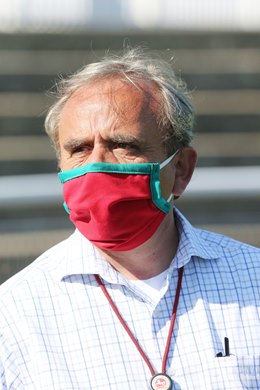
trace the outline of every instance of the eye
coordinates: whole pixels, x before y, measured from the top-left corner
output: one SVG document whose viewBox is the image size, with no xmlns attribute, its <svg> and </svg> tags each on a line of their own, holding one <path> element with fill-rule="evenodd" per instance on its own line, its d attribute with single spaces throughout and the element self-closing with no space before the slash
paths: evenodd
<svg viewBox="0 0 260 390">
<path fill-rule="evenodd" d="M 116 148 L 129 149 L 131 146 L 130 145 L 126 143 L 121 142 L 119 143 L 114 143 L 114 148 Z"/>
<path fill-rule="evenodd" d="M 84 147 L 76 147 L 78 148 L 74 148 L 72 151 L 72 154 L 79 153 L 83 151 L 84 149 Z"/>
<path fill-rule="evenodd" d="M 112 146 L 114 150 L 115 149 L 123 149 L 129 151 L 139 151 L 139 149 L 137 145 L 132 143 L 126 142 L 114 142 Z"/>
<path fill-rule="evenodd" d="M 71 152 L 72 155 L 76 154 L 81 153 L 84 151 L 84 147 L 76 147 L 78 148 L 74 148 Z"/>
<path fill-rule="evenodd" d="M 73 147 L 71 150 L 71 155 L 73 155 L 83 153 L 89 152 L 91 149 L 90 145 L 80 145 Z"/>
</svg>

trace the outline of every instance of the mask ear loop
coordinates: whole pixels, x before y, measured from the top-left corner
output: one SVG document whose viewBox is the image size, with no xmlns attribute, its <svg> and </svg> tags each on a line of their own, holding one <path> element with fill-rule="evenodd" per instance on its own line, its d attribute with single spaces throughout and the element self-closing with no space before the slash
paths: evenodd
<svg viewBox="0 0 260 390">
<path fill-rule="evenodd" d="M 160 170 L 162 169 L 169 164 L 179 151 L 179 148 L 175 153 L 166 159 L 166 160 L 161 163 L 160 164 Z"/>
<path fill-rule="evenodd" d="M 173 198 L 173 197 L 174 196 L 172 192 L 168 198 L 167 197 L 167 202 L 169 202 L 170 203 Z"/>
<path fill-rule="evenodd" d="M 169 164 L 179 151 L 179 148 L 174 154 L 169 157 L 164 161 L 160 164 L 160 169 L 162 169 Z M 170 203 L 174 196 L 172 193 L 171 193 L 169 197 L 167 198 L 167 202 L 169 202 Z"/>
</svg>

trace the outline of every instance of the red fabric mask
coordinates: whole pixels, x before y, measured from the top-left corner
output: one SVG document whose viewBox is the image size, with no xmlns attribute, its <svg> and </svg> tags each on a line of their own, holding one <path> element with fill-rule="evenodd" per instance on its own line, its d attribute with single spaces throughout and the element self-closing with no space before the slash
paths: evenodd
<svg viewBox="0 0 260 390">
<path fill-rule="evenodd" d="M 163 163 L 131 164 L 91 163 L 84 166 L 59 173 L 59 178 L 63 184 L 64 204 L 65 209 L 69 212 L 71 221 L 84 236 L 96 246 L 105 250 L 118 251 L 127 251 L 139 246 L 148 240 L 155 232 L 173 206 L 161 196 L 160 183 L 160 169 L 168 163 L 174 157 L 172 156 Z"/>
</svg>

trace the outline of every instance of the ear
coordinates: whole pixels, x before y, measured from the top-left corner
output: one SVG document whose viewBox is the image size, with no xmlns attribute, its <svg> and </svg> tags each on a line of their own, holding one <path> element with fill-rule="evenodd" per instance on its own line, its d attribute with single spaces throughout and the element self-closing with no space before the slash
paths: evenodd
<svg viewBox="0 0 260 390">
<path fill-rule="evenodd" d="M 195 150 L 191 147 L 184 147 L 177 155 L 175 161 L 174 160 L 175 166 L 175 179 L 173 187 L 172 192 L 174 196 L 179 197 L 185 190 L 191 178 L 195 168 L 197 160 L 197 154 Z"/>
</svg>

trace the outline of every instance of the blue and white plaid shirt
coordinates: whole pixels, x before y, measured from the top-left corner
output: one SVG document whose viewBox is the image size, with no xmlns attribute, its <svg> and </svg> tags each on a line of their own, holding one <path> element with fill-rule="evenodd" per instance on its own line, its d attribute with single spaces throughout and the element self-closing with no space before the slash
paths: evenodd
<svg viewBox="0 0 260 390">
<path fill-rule="evenodd" d="M 140 390 L 149 389 L 150 371 L 112 310 L 92 274 L 99 274 L 122 315 L 157 371 L 160 373 L 174 298 L 179 267 L 185 265 L 177 318 L 167 364 L 167 372 L 174 380 L 174 389 L 236 390 L 260 388 L 260 346 L 258 273 L 260 250 L 219 235 L 193 228 L 177 210 L 176 212 L 180 241 L 177 253 L 170 267 L 160 296 L 156 302 L 138 289 L 109 265 L 95 248 L 77 230 L 71 237 L 49 250 L 28 267 L 5 283 L 0 288 L 0 389 L 30 390 L 53 389 L 57 390 L 84 389 Z M 224 337 L 230 340 L 230 356 L 215 357 L 217 353 L 224 352 Z"/>
</svg>

